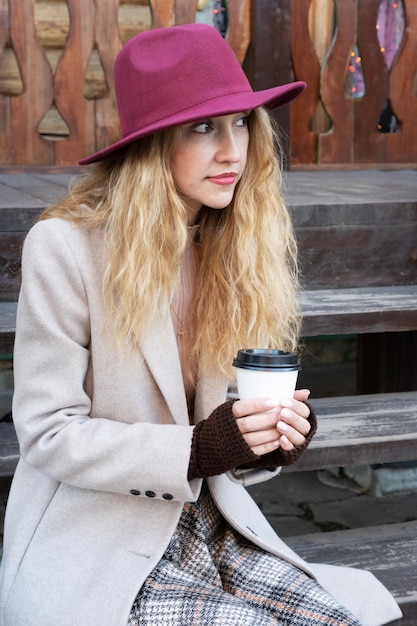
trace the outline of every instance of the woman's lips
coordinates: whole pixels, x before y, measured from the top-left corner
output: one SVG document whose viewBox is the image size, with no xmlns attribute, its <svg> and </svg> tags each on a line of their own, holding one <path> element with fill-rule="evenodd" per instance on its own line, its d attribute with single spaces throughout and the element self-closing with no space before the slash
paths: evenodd
<svg viewBox="0 0 417 626">
<path fill-rule="evenodd" d="M 207 177 L 208 180 L 216 184 L 221 185 L 230 185 L 235 183 L 237 177 L 237 173 L 228 172 L 215 176 L 211 176 Z"/>
</svg>

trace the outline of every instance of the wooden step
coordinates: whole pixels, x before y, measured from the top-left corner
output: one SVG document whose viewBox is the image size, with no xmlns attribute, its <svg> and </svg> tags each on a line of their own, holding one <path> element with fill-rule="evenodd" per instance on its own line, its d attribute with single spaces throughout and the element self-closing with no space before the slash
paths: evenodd
<svg viewBox="0 0 417 626">
<path fill-rule="evenodd" d="M 294 464 L 282 469 L 286 472 L 319 470 L 324 468 L 410 461 L 417 460 L 417 391 L 381 394 L 372 394 L 327 398 L 309 399 L 317 415 L 318 429 L 306 452 L 301 459 Z M 231 392 L 229 398 L 237 397 L 237 392 Z"/>
<path fill-rule="evenodd" d="M 14 426 L 11 422 L 0 422 L 0 477 L 12 476 L 15 470 L 19 457 L 19 447 L 15 431 Z"/>
<path fill-rule="evenodd" d="M 318 429 L 304 456 L 295 464 L 284 469 L 287 471 L 311 470 L 350 465 L 370 464 L 417 460 L 417 391 L 382 394 L 375 394 L 317 399 L 312 398 L 311 403 L 317 413 Z"/>
<path fill-rule="evenodd" d="M 396 285 L 382 287 L 344 288 L 308 290 L 302 292 L 300 301 L 303 315 L 302 336 L 375 333 L 409 331 L 417 329 L 417 285 Z"/>
<path fill-rule="evenodd" d="M 17 302 L 0 302 L 0 354 L 12 354 L 15 335 L 16 318 Z"/>
<path fill-rule="evenodd" d="M 303 337 L 323 335 L 376 333 L 385 332 L 411 331 L 417 329 L 417 284 L 407 286 L 351 288 L 345 289 L 305 291 L 302 295 L 301 303 L 303 319 L 302 333 Z M 0 353 L 11 353 L 13 348 L 17 302 L 0 302 Z"/>
<path fill-rule="evenodd" d="M 417 521 L 407 522 L 338 531 L 326 532 L 286 538 L 286 542 L 299 554 L 308 561 L 313 562 L 356 567 L 368 570 L 374 573 L 381 582 L 387 587 L 399 603 L 404 615 L 403 619 L 391 622 L 389 626 L 416 626 L 417 620 Z"/>
</svg>

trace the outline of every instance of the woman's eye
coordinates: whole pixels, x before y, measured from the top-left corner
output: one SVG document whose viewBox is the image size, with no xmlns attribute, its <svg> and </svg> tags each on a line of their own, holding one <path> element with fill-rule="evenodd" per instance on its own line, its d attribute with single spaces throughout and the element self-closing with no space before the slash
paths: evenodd
<svg viewBox="0 0 417 626">
<path fill-rule="evenodd" d="M 213 126 L 210 120 L 203 122 L 202 122 L 194 126 L 192 130 L 195 132 L 200 133 L 206 133 L 213 129 Z"/>
<path fill-rule="evenodd" d="M 240 127 L 244 127 L 248 125 L 248 122 L 249 116 L 247 115 L 238 119 L 236 123 L 236 126 Z"/>
</svg>

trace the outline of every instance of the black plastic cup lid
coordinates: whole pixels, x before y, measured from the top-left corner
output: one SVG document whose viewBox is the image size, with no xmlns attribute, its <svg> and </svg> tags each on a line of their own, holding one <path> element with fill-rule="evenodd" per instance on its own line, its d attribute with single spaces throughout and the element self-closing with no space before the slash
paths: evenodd
<svg viewBox="0 0 417 626">
<path fill-rule="evenodd" d="M 238 351 L 237 357 L 233 361 L 233 366 L 239 368 L 257 370 L 269 370 L 278 369 L 283 371 L 288 370 L 300 370 L 301 366 L 298 359 L 298 354 L 294 352 L 289 352 L 272 349 L 244 349 Z"/>
</svg>

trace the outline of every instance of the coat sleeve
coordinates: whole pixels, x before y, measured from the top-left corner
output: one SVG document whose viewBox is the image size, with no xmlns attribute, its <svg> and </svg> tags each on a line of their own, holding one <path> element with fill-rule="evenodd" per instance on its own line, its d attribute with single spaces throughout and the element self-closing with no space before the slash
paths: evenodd
<svg viewBox="0 0 417 626">
<path fill-rule="evenodd" d="M 25 241 L 22 257 L 22 282 L 18 305 L 14 361 L 15 389 L 13 405 L 13 416 L 20 445 L 21 456 L 30 464 L 49 477 L 76 487 L 127 494 L 145 488 L 159 494 L 168 494 L 179 500 L 195 500 L 200 481 L 188 482 L 187 476 L 193 428 L 187 425 L 155 423 L 158 419 L 149 419 L 136 408 L 138 418 L 132 423 L 125 423 L 110 415 L 90 416 L 91 400 L 86 390 L 86 379 L 90 364 L 90 319 L 89 296 L 83 280 L 85 257 L 78 258 L 69 240 L 73 238 L 75 225 L 55 219 L 41 222 L 32 228 Z M 82 232 L 79 236 L 86 239 L 89 233 Z"/>
</svg>

